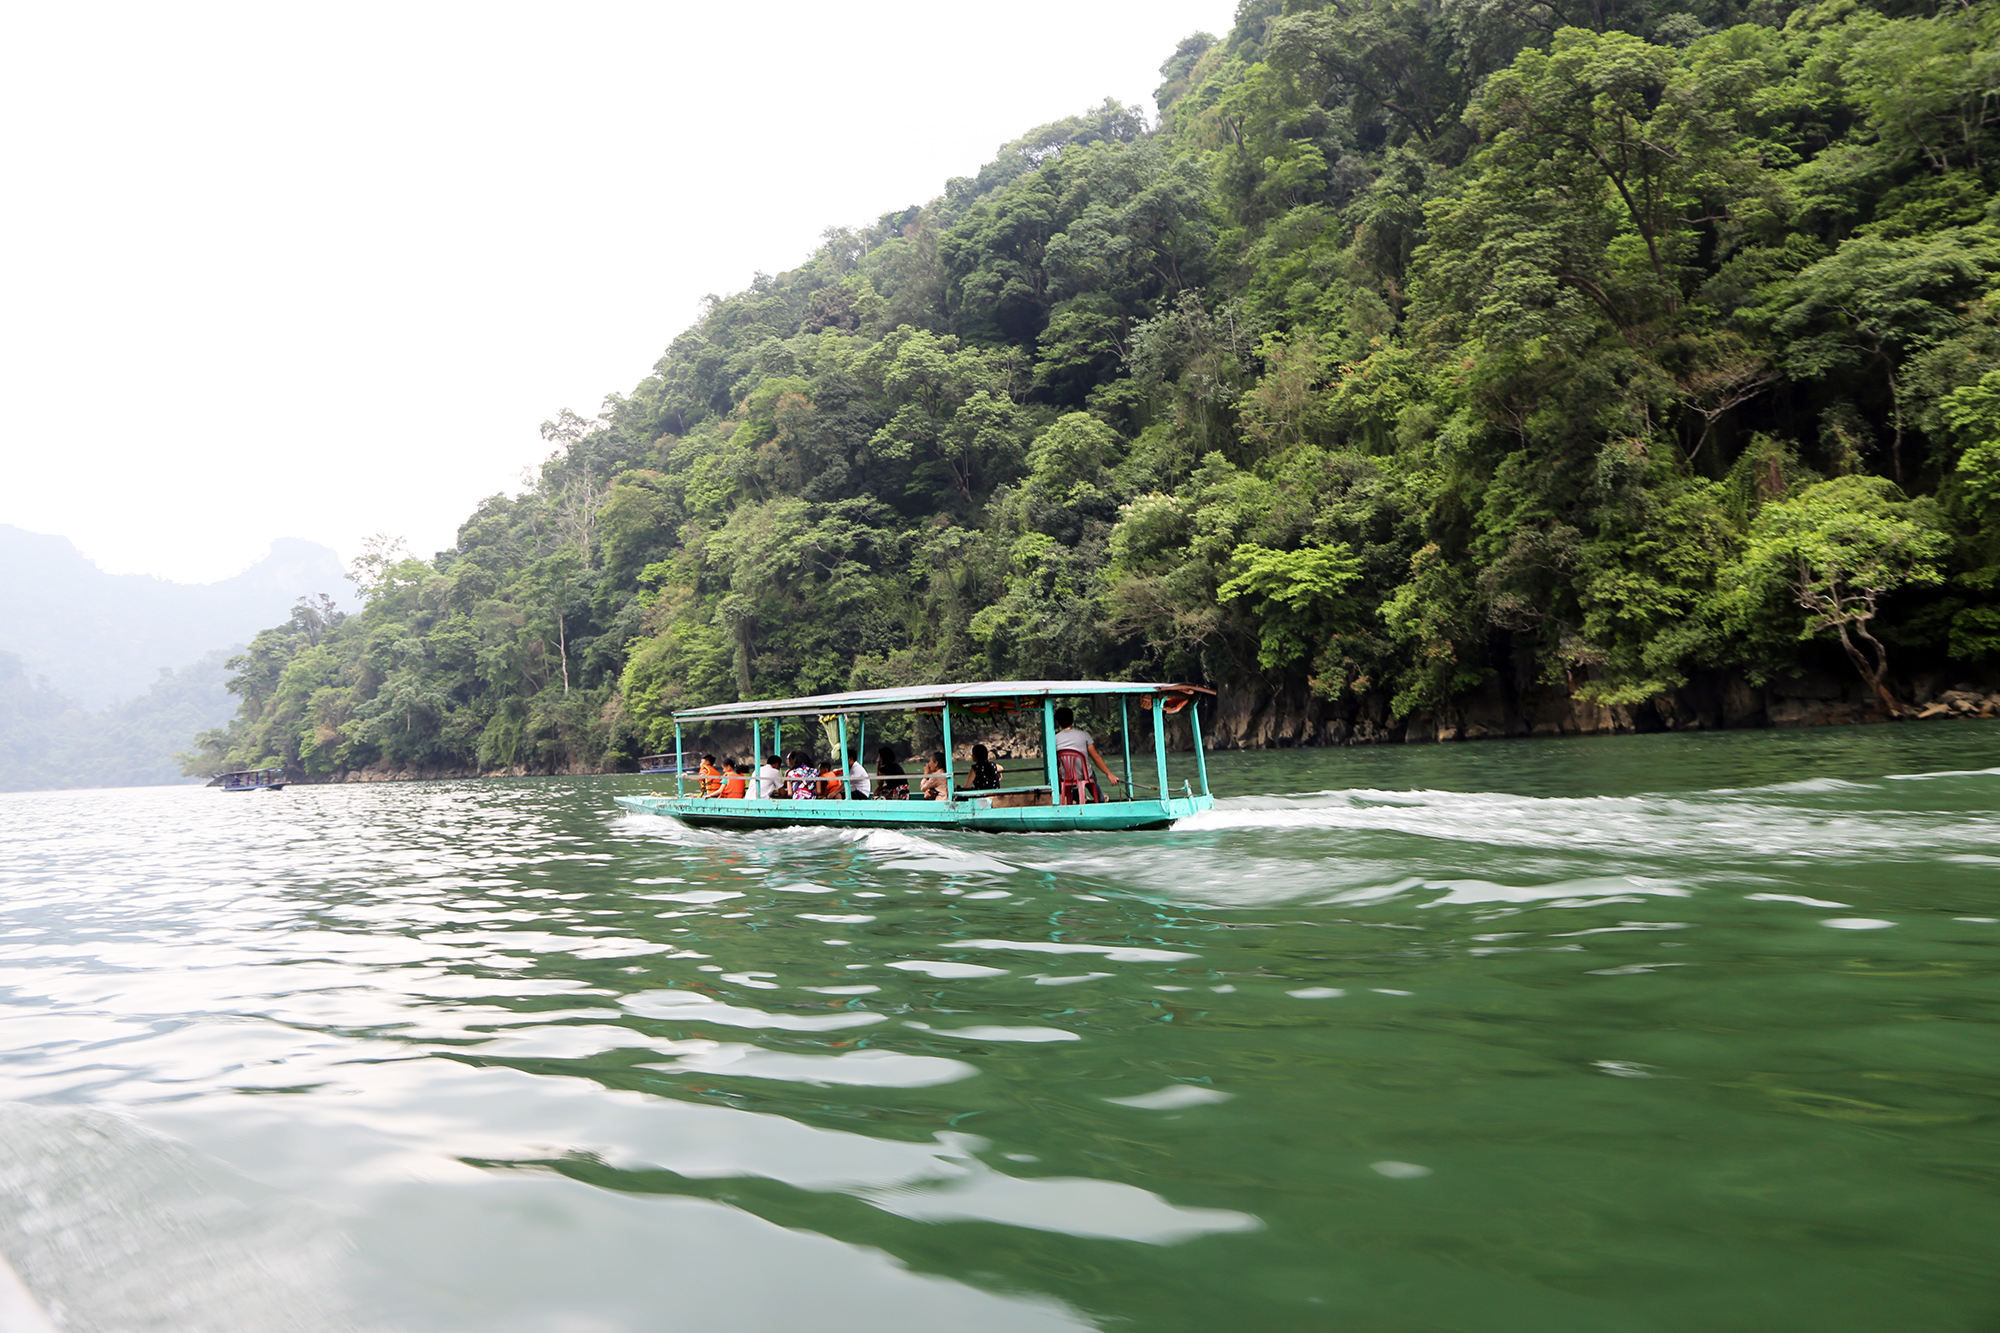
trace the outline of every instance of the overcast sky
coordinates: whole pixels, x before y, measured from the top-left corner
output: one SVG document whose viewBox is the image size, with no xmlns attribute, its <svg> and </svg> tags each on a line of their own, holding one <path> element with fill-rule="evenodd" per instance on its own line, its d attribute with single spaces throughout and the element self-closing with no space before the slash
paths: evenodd
<svg viewBox="0 0 2000 1333">
<path fill-rule="evenodd" d="M 206 582 L 241 570 L 278 535 L 323 541 L 350 557 L 371 532 L 403 536 L 422 555 L 450 544 L 460 518 L 547 453 L 537 428 L 564 406 L 592 416 L 607 393 L 628 391 L 697 312 L 699 300 L 801 262 L 824 230 L 934 198 L 948 176 L 973 174 L 1002 141 L 1113 96 L 1151 111 L 1158 66 L 1190 31 L 1227 32 L 1232 0 L 1011 0 L 1003 4 L 426 3 L 148 4 L 16 3 L 0 9 L 0 175 L 8 202 L 0 222 L 0 522 L 68 537 L 108 570 Z"/>
</svg>

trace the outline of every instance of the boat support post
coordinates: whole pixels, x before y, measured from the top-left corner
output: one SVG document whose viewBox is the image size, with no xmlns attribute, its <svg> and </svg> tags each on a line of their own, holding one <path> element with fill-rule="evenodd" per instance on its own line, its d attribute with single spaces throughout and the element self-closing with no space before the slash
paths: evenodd
<svg viewBox="0 0 2000 1333">
<path fill-rule="evenodd" d="M 1199 718 L 1199 702 L 1191 700 L 1190 709 L 1190 717 L 1199 777 L 1202 783 L 1202 795 L 1205 797 L 1210 795 L 1203 742 Z"/>
<path fill-rule="evenodd" d="M 1120 695 L 1121 715 L 1121 729 L 1124 753 L 1123 775 L 1124 789 L 1124 799 L 1128 801 L 1133 800 L 1132 791 L 1131 744 L 1129 714 L 1129 696 Z"/>
<path fill-rule="evenodd" d="M 1152 703 L 1154 742 L 1158 787 L 1161 802 L 1168 801 L 1164 699 L 1164 695 L 1155 695 Z"/>
<path fill-rule="evenodd" d="M 680 722 L 676 719 L 675 726 L 675 753 L 676 793 L 677 797 L 684 797 L 684 768 L 682 730 Z"/>
<path fill-rule="evenodd" d="M 761 744 L 761 719 L 753 719 L 753 752 L 751 758 L 751 770 L 753 774 L 759 772 L 764 764 L 764 755 Z M 761 796 L 761 783 L 752 790 Z"/>
<path fill-rule="evenodd" d="M 942 735 L 945 760 L 945 800 L 948 805 L 954 800 L 954 756 L 951 724 L 950 703 L 947 699 L 942 705 Z"/>
<path fill-rule="evenodd" d="M 1063 805 L 1057 753 L 1054 740 L 1053 701 L 1051 697 L 1044 697 L 1043 728 L 1047 777 L 1052 796 L 1052 804 L 1058 806 Z"/>
<path fill-rule="evenodd" d="M 839 752 L 836 762 L 836 766 L 841 776 L 842 800 L 851 799 L 853 782 L 849 768 L 846 721 L 844 713 L 837 715 L 837 723 Z"/>
</svg>

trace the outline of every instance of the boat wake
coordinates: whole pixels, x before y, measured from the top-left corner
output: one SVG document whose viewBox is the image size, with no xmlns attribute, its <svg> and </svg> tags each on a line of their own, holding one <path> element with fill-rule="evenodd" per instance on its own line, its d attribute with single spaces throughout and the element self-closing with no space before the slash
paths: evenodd
<svg viewBox="0 0 2000 1333">
<path fill-rule="evenodd" d="M 1480 792 L 1354 790 L 1287 797 L 1232 797 L 1176 826 L 1183 833 L 1206 833 L 1254 829 L 1287 829 L 1404 837 L 1444 843 L 1472 843 L 1511 849 L 1724 859 L 1742 856 L 1873 857 L 1916 849 L 1924 854 L 1992 847 L 2000 838 L 2000 814 L 1953 806 L 1912 808 L 1884 784 L 1818 779 L 1763 788 L 1666 795 L 1551 798 Z M 1900 781 L 1980 780 L 1982 801 L 1991 801 L 1991 772 L 1909 775 Z"/>
<path fill-rule="evenodd" d="M 1288 902 L 1380 902 L 1413 894 L 1451 903 L 1684 893 L 1698 881 L 1775 888 L 1843 866 L 1913 860 L 1973 865 L 2000 848 L 1995 782 L 2000 768 L 1894 774 L 1870 782 L 1823 776 L 1753 787 L 1610 796 L 1535 796 L 1493 791 L 1357 788 L 1227 797 L 1167 831 L 1117 834 L 1032 833 L 1010 834 L 795 828 L 734 832 L 691 829 L 656 816 L 629 815 L 619 825 L 625 831 L 773 871 L 844 849 L 856 874 L 891 885 L 939 876 L 970 891 L 1001 885 L 1021 891 L 1038 882 L 1063 891 L 1240 905 Z"/>
</svg>

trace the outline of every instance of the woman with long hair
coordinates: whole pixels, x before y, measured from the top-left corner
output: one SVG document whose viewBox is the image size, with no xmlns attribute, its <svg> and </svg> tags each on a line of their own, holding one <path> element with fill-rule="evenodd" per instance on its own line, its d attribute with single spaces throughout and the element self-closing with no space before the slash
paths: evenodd
<svg viewBox="0 0 2000 1333">
<path fill-rule="evenodd" d="M 905 771 L 898 760 L 892 747 L 883 746 L 878 749 L 877 775 L 878 779 L 876 787 L 878 799 L 902 800 L 908 798 L 908 784 Z"/>
</svg>

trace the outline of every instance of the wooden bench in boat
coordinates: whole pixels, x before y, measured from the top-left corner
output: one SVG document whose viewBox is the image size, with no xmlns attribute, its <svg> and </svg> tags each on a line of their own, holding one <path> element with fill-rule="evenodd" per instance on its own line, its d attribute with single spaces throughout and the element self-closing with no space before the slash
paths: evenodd
<svg viewBox="0 0 2000 1333">
<path fill-rule="evenodd" d="M 957 793 L 959 798 L 976 802 L 983 808 L 993 809 L 1047 806 L 1052 804 L 1052 788 L 1048 786 L 969 790 Z"/>
</svg>

